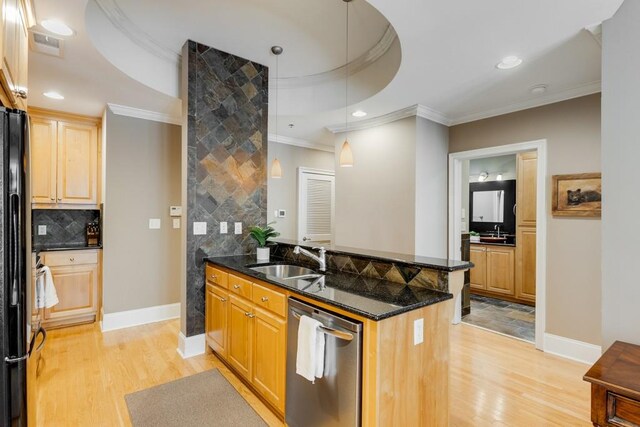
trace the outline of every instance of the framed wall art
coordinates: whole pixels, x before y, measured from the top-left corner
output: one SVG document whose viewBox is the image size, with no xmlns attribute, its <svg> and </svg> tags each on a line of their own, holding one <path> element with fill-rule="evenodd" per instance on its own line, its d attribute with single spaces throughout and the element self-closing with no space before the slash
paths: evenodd
<svg viewBox="0 0 640 427">
<path fill-rule="evenodd" d="M 554 175 L 552 178 L 552 216 L 577 217 L 601 217 L 602 196 L 601 179 L 601 173 L 586 173 L 584 174 L 560 175 Z"/>
</svg>

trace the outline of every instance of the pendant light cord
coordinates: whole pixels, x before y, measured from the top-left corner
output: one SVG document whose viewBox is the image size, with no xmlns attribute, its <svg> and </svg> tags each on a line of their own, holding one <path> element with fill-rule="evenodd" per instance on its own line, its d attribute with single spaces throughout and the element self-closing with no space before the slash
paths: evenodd
<svg viewBox="0 0 640 427">
<path fill-rule="evenodd" d="M 346 3 L 346 19 L 345 23 L 346 31 L 346 36 L 345 59 L 345 106 L 345 142 L 348 138 L 348 89 L 349 67 L 349 0 Z"/>
<path fill-rule="evenodd" d="M 275 97 L 276 110 L 275 125 L 275 136 L 277 140 L 278 132 L 278 91 L 279 69 L 279 54 L 276 54 L 276 65 L 275 92 L 276 90 Z"/>
</svg>

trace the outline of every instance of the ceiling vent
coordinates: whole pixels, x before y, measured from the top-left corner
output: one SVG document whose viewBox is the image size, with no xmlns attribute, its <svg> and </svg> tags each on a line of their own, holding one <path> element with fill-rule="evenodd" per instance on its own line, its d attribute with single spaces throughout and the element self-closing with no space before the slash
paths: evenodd
<svg viewBox="0 0 640 427">
<path fill-rule="evenodd" d="M 30 43 L 30 47 L 32 51 L 49 55 L 59 57 L 63 57 L 64 40 L 48 35 L 43 34 L 35 32 L 31 32 Z"/>
</svg>

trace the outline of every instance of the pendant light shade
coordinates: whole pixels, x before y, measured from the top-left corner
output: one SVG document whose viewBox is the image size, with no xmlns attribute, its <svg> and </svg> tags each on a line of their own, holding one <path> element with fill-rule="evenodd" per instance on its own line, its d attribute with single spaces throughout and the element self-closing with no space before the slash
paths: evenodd
<svg viewBox="0 0 640 427">
<path fill-rule="evenodd" d="M 345 138 L 340 154 L 340 166 L 343 167 L 353 167 L 353 156 L 351 148 L 349 142 Z"/>
<path fill-rule="evenodd" d="M 272 163 L 271 168 L 271 178 L 275 178 L 277 179 L 282 178 L 282 170 L 280 162 L 277 158 L 275 158 Z"/>
</svg>

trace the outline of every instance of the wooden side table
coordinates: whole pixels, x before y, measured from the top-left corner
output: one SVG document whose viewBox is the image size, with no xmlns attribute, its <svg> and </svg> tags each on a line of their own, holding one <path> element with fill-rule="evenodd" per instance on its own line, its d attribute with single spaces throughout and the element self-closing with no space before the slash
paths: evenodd
<svg viewBox="0 0 640 427">
<path fill-rule="evenodd" d="M 591 420 L 595 426 L 640 427 L 640 346 L 632 344 L 616 341 L 601 357 L 584 376 L 584 380 L 591 383 L 592 392 L 591 397 Z"/>
</svg>

